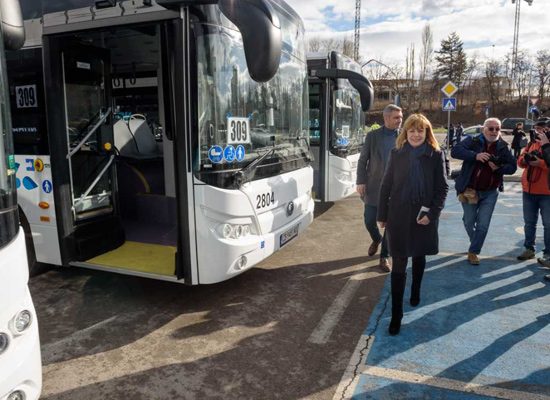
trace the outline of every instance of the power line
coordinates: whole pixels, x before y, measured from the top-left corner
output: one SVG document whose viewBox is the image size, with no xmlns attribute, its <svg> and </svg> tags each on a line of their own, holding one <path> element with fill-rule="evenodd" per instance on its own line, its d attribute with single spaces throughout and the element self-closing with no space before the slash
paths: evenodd
<svg viewBox="0 0 550 400">
<path fill-rule="evenodd" d="M 359 60 L 360 38 L 360 30 L 361 8 L 361 0 L 356 0 L 355 22 L 355 28 L 354 49 L 354 58 L 357 62 Z"/>
</svg>

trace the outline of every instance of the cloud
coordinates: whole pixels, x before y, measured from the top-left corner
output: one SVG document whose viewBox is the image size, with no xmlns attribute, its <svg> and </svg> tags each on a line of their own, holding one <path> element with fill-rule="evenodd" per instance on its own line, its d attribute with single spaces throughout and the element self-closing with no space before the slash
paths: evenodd
<svg viewBox="0 0 550 400">
<path fill-rule="evenodd" d="M 422 0 L 393 0 L 389 8 L 387 2 L 376 2 L 363 0 L 361 39 L 361 56 L 364 60 L 381 56 L 386 60 L 396 62 L 404 62 L 407 49 L 413 43 L 418 54 L 421 47 L 421 33 L 425 24 L 429 23 L 433 31 L 435 50 L 439 49 L 441 40 L 454 31 L 461 37 L 468 53 L 472 54 L 477 51 L 484 57 L 502 57 L 512 49 L 516 6 L 508 0 Z M 355 10 L 355 0 L 286 0 L 302 16 L 308 37 L 322 36 L 353 37 Z M 521 12 L 519 46 L 533 53 L 539 50 L 550 49 L 547 30 L 550 25 L 550 0 L 534 0 L 533 5 L 529 7 L 525 1 L 521 3 Z"/>
</svg>

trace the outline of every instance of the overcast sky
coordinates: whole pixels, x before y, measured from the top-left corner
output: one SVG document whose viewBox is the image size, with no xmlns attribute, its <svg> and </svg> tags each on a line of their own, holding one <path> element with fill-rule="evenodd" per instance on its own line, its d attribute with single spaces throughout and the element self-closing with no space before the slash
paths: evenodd
<svg viewBox="0 0 550 400">
<path fill-rule="evenodd" d="M 430 23 L 434 36 L 434 49 L 439 50 L 441 39 L 446 38 L 450 32 L 456 31 L 464 43 L 465 48 L 469 54 L 478 51 L 482 57 L 501 57 L 512 48 L 516 5 L 509 0 L 396 0 L 389 1 L 370 0 L 362 0 L 361 42 L 360 53 L 363 60 L 374 58 L 389 62 L 404 62 L 407 49 L 414 42 L 416 54 L 420 54 L 421 44 L 421 32 L 424 25 Z M 335 35 L 353 37 L 355 10 L 355 0 L 286 0 L 300 15 L 304 21 L 308 37 Z M 550 49 L 550 0 L 534 0 L 532 6 L 523 0 L 521 6 L 519 46 L 532 52 L 543 49 Z"/>
</svg>

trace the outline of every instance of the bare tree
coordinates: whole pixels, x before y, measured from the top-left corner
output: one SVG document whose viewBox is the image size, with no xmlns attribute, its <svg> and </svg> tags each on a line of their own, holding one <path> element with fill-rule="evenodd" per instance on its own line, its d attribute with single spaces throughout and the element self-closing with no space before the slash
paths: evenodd
<svg viewBox="0 0 550 400">
<path fill-rule="evenodd" d="M 461 88 L 461 98 L 460 103 L 463 107 L 465 96 L 470 103 L 475 103 L 477 94 L 476 91 L 477 86 L 476 81 L 480 74 L 480 66 L 478 60 L 480 56 L 478 52 L 475 52 L 468 60 L 465 78 Z"/>
<path fill-rule="evenodd" d="M 418 109 L 422 109 L 422 104 L 424 92 L 424 85 L 430 71 L 433 62 L 434 48 L 433 37 L 433 33 L 428 22 L 424 27 L 422 33 L 422 45 L 421 52 L 419 55 L 419 84 Z"/>
<path fill-rule="evenodd" d="M 517 90 L 518 96 L 518 105 L 523 103 L 524 97 L 529 95 L 529 87 L 534 65 L 533 58 L 528 51 L 523 50 L 519 50 L 517 54 L 516 61 L 516 66 L 513 82 Z"/>
<path fill-rule="evenodd" d="M 411 44 L 411 47 L 407 49 L 406 63 L 405 68 L 404 87 L 404 91 L 405 95 L 403 99 L 403 107 L 406 111 L 411 107 L 414 101 L 414 93 L 415 71 L 415 53 L 414 44 Z"/>
<path fill-rule="evenodd" d="M 353 59 L 354 59 L 354 42 L 347 36 L 346 35 L 341 43 L 341 50 L 342 54 L 343 54 Z"/>
<path fill-rule="evenodd" d="M 347 35 L 342 39 L 335 37 L 324 37 L 316 36 L 318 37 L 313 37 L 308 40 L 308 52 L 330 51 L 331 50 L 339 52 L 353 59 L 354 45 L 353 41 Z"/>
<path fill-rule="evenodd" d="M 318 36 L 316 37 L 309 38 L 308 43 L 308 52 L 319 52 L 321 49 L 321 38 Z"/>
<path fill-rule="evenodd" d="M 538 89 L 538 93 L 540 100 L 541 105 L 546 97 L 546 95 L 550 90 L 550 50 L 542 50 L 536 53 L 535 63 L 536 79 Z"/>
<path fill-rule="evenodd" d="M 501 97 L 501 83 L 503 79 L 504 68 L 503 64 L 500 60 L 494 59 L 488 61 L 485 65 L 485 72 L 484 83 L 485 89 L 489 97 L 493 110 L 496 111 L 497 107 L 500 103 Z"/>
</svg>

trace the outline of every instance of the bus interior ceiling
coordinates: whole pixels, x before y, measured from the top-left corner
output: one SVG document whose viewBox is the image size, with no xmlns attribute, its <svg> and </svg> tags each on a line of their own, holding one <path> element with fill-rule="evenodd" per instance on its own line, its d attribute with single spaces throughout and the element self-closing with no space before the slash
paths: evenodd
<svg viewBox="0 0 550 400">
<path fill-rule="evenodd" d="M 164 106 L 163 102 L 160 33 L 161 25 L 149 25 L 140 27 L 112 29 L 108 31 L 78 35 L 78 41 L 109 50 L 110 55 L 111 91 L 114 120 L 114 145 L 117 153 L 116 160 L 119 211 L 125 232 L 126 242 L 121 248 L 87 261 L 87 262 L 131 269 L 140 269 L 146 272 L 173 275 L 174 255 L 177 244 L 177 223 L 174 175 L 172 159 L 172 142 L 163 137 Z M 141 259 L 141 267 L 135 266 L 136 256 Z M 146 259 L 157 259 L 150 266 L 146 265 Z M 165 260 L 167 265 L 159 265 L 159 260 Z"/>
</svg>

